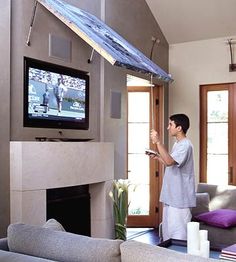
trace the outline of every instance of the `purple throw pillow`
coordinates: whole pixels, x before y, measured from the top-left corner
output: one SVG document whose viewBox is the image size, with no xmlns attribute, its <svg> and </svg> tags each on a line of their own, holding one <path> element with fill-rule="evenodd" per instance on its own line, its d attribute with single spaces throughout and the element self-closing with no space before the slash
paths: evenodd
<svg viewBox="0 0 236 262">
<path fill-rule="evenodd" d="M 228 209 L 220 209 L 216 210 L 200 214 L 200 215 L 195 216 L 196 220 L 199 221 L 206 223 L 206 224 L 222 228 L 227 228 L 236 225 L 236 210 Z"/>
</svg>

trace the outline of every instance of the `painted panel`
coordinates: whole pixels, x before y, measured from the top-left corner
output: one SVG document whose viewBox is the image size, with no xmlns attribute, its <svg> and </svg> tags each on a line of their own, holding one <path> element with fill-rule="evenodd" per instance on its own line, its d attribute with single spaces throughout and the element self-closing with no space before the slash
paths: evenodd
<svg viewBox="0 0 236 262">
<path fill-rule="evenodd" d="M 103 22 L 95 16 L 77 7 L 68 4 L 61 0 L 37 0 L 41 4 L 65 24 L 73 31 L 85 41 L 95 50 L 113 65 L 124 67 L 131 70 L 146 74 L 149 74 L 162 80 L 163 81 L 168 82 L 172 81 L 171 76 L 148 58 L 141 52 Z"/>
</svg>

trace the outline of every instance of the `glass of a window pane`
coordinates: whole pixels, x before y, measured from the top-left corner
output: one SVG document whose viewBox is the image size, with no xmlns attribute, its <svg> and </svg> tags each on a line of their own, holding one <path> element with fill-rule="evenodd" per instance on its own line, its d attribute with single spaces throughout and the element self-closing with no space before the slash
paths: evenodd
<svg viewBox="0 0 236 262">
<path fill-rule="evenodd" d="M 226 90 L 222 90 L 224 91 L 209 91 L 207 97 L 208 107 L 207 105 L 208 110 L 207 119 L 208 122 L 228 122 L 228 91 Z"/>
<path fill-rule="evenodd" d="M 207 96 L 207 151 L 207 183 L 214 184 L 219 184 L 228 185 L 228 90 L 221 90 L 219 91 L 208 91 Z"/>
<path fill-rule="evenodd" d="M 208 123 L 208 139 L 207 144 L 208 142 L 207 152 L 213 154 L 228 154 L 228 123 Z"/>
<path fill-rule="evenodd" d="M 208 162 L 207 169 L 207 183 L 211 184 L 224 185 L 228 185 L 228 155 L 220 155 L 208 154 L 207 157 L 207 164 Z"/>
</svg>

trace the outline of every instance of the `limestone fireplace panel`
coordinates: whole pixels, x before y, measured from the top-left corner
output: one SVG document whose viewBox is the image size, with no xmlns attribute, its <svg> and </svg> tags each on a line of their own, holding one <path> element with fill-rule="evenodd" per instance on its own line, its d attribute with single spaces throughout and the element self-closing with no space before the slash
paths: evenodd
<svg viewBox="0 0 236 262">
<path fill-rule="evenodd" d="M 108 195 L 114 175 L 114 147 L 113 143 L 97 142 L 37 142 L 15 141 L 10 143 L 10 176 L 11 198 L 11 223 L 19 222 L 40 225 L 44 224 L 46 220 L 46 189 L 89 184 L 89 189 L 91 197 L 91 235 L 94 237 L 113 237 L 112 203 Z"/>
</svg>

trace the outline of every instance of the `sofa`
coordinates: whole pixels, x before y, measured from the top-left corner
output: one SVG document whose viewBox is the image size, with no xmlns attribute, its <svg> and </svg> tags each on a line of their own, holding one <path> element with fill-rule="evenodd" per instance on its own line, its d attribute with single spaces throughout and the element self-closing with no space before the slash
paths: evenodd
<svg viewBox="0 0 236 262">
<path fill-rule="evenodd" d="M 200 222 L 200 229 L 207 230 L 208 232 L 208 239 L 210 240 L 211 246 L 215 247 L 220 248 L 231 245 L 236 243 L 236 186 L 221 186 L 203 183 L 199 183 L 197 187 L 197 207 L 192 209 L 193 220 Z"/>
<path fill-rule="evenodd" d="M 189 261 L 196 262 L 212 262 L 216 261 L 215 259 L 199 257 L 178 252 L 164 248 L 139 242 L 132 240 L 125 241 L 90 237 L 75 234 L 66 232 L 57 221 L 48 221 L 46 226 L 36 226 L 19 223 L 9 225 L 6 238 L 0 239 L 0 262 L 48 262 L 52 261 L 71 262 L 116 262 L 120 261 L 127 262 L 151 262 L 155 261 L 166 262 L 185 262 Z M 53 228 L 50 224 L 54 224 Z M 59 226 L 55 225 L 56 222 Z"/>
</svg>

